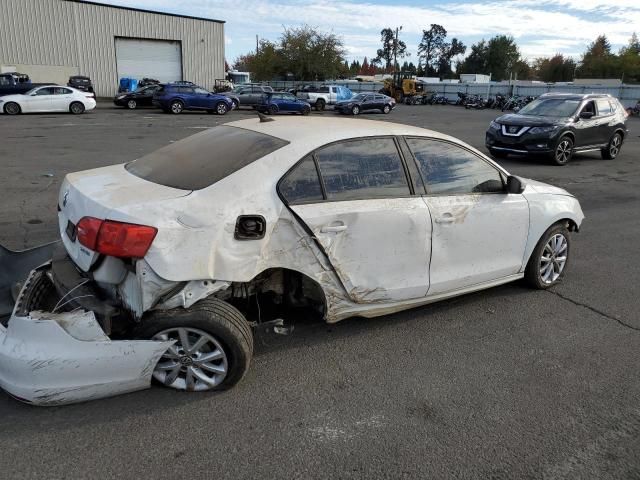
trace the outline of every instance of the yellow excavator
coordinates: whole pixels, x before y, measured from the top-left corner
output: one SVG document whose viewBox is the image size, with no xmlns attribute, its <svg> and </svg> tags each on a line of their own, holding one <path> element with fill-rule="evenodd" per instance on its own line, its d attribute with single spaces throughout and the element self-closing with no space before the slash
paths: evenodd
<svg viewBox="0 0 640 480">
<path fill-rule="evenodd" d="M 404 103 L 410 105 L 414 105 L 418 103 L 426 104 L 427 96 L 425 89 L 425 84 L 415 79 L 414 75 L 410 72 L 394 72 L 392 77 L 384 80 L 384 87 L 378 92 L 392 97 L 399 103 Z"/>
</svg>

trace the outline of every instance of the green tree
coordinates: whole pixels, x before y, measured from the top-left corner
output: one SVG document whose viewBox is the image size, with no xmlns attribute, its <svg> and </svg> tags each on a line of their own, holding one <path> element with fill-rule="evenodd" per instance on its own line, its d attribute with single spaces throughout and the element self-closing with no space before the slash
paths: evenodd
<svg viewBox="0 0 640 480">
<path fill-rule="evenodd" d="M 423 30 L 423 35 L 420 43 L 418 47 L 418 54 L 424 65 L 427 76 L 434 74 L 436 71 L 436 65 L 446 46 L 445 40 L 447 35 L 447 31 L 443 26 L 436 24 L 431 24 L 430 30 Z"/>
<path fill-rule="evenodd" d="M 525 79 L 528 74 L 528 70 L 521 58 L 517 45 L 511 36 L 499 35 L 492 38 L 487 42 L 483 40 L 471 46 L 471 52 L 465 60 L 459 64 L 457 73 L 467 73 L 492 74 L 492 79 L 497 81 L 508 79 L 513 75 L 518 74 L 525 74 Z"/>
<path fill-rule="evenodd" d="M 386 71 L 391 71 L 394 67 L 393 63 L 395 57 L 402 58 L 409 56 L 405 42 L 399 39 L 396 41 L 396 34 L 394 30 L 390 28 L 385 28 L 380 32 L 381 36 L 382 48 L 377 50 L 377 56 L 372 61 L 373 64 L 383 64 Z"/>
<path fill-rule="evenodd" d="M 640 83 L 640 42 L 635 32 L 634 32 L 627 46 L 622 48 L 619 55 L 619 62 L 622 73 L 622 77 L 626 83 Z"/>
<path fill-rule="evenodd" d="M 622 71 L 618 57 L 611 52 L 611 47 L 609 42 L 605 35 L 599 35 L 596 39 L 588 48 L 582 57 L 582 61 L 577 72 L 577 76 L 581 78 L 620 78 Z"/>
<path fill-rule="evenodd" d="M 533 69 L 536 77 L 545 82 L 567 82 L 573 80 L 576 68 L 576 62 L 571 58 L 558 53 L 550 58 L 539 58 L 534 61 Z"/>
<path fill-rule="evenodd" d="M 442 77 L 452 77 L 452 71 L 451 64 L 453 58 L 459 55 L 463 55 L 466 51 L 466 46 L 456 38 L 453 38 L 451 42 L 443 44 L 438 62 L 438 74 Z"/>
</svg>

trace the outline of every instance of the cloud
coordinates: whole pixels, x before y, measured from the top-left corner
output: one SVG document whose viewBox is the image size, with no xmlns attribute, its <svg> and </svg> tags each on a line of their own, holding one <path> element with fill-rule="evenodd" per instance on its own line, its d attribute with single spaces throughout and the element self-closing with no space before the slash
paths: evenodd
<svg viewBox="0 0 640 480">
<path fill-rule="evenodd" d="M 254 48 L 254 34 L 274 40 L 280 35 L 283 26 L 298 26 L 305 23 L 342 36 L 350 57 L 374 56 L 379 45 L 380 29 L 389 26 L 403 26 L 402 38 L 407 44 L 414 61 L 422 31 L 432 23 L 442 24 L 447 30 L 450 38 L 457 37 L 467 44 L 499 34 L 511 35 L 515 37 L 524 56 L 530 58 L 553 55 L 557 52 L 578 56 L 599 34 L 606 34 L 613 46 L 618 48 L 627 42 L 633 31 L 640 28 L 640 0 L 616 0 L 615 4 L 602 0 L 494 0 L 486 2 L 465 0 L 450 2 L 435 0 L 423 6 L 402 5 L 402 1 L 378 4 L 373 0 L 243 0 L 185 0 L 179 3 L 172 0 L 106 0 L 110 3 L 226 20 L 225 34 L 232 41 L 227 41 L 227 56 L 230 60 Z"/>
</svg>

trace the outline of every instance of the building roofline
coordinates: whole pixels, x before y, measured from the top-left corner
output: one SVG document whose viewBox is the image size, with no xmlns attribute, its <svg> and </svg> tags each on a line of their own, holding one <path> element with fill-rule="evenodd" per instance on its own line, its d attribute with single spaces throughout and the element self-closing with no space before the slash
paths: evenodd
<svg viewBox="0 0 640 480">
<path fill-rule="evenodd" d="M 224 24 L 226 22 L 222 20 L 200 17 L 170 13 L 150 10 L 103 3 L 98 2 L 89 0 L 64 0 L 64 1 L 82 4 L 85 4 L 117 9 L 161 15 L 182 18 L 205 21 Z"/>
</svg>

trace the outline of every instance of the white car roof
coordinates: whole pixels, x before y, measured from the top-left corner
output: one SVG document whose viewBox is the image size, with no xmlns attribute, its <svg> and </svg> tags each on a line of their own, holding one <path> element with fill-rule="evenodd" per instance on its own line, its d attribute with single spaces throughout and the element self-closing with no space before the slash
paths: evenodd
<svg viewBox="0 0 640 480">
<path fill-rule="evenodd" d="M 452 141 L 456 143 L 463 143 L 457 139 L 432 130 L 411 126 L 382 121 L 333 117 L 334 118 L 322 118 L 306 117 L 302 118 L 298 117 L 277 117 L 269 122 L 260 122 L 259 117 L 228 123 L 227 125 L 251 130 L 273 136 L 288 141 L 293 145 L 302 144 L 310 149 L 314 149 L 331 142 L 353 138 L 372 136 L 395 135 L 408 135 L 425 136 Z"/>
</svg>

